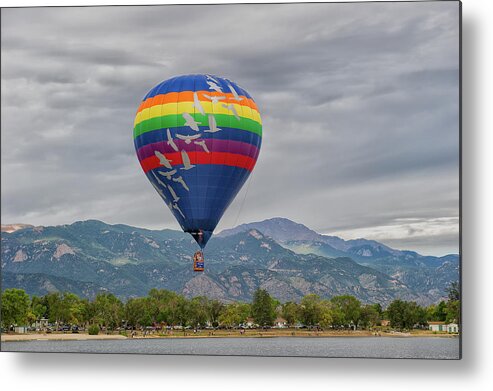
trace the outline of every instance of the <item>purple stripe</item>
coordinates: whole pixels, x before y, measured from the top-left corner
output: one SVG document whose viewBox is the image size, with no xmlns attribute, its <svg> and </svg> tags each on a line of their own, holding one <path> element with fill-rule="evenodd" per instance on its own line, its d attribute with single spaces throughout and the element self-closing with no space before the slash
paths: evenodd
<svg viewBox="0 0 493 391">
<path fill-rule="evenodd" d="M 207 147 L 210 152 L 226 152 L 248 156 L 254 159 L 257 158 L 259 150 L 255 145 L 238 141 L 214 139 L 200 139 L 199 141 L 205 141 Z M 148 144 L 138 149 L 137 154 L 140 161 L 151 156 L 155 156 L 155 151 L 158 151 L 164 154 L 176 152 L 171 146 L 167 144 L 167 141 Z M 193 141 L 189 144 L 186 144 L 185 141 L 178 139 L 174 139 L 174 141 L 177 146 L 179 151 L 184 150 L 188 152 L 191 151 L 202 151 L 203 149 L 200 145 L 196 145 Z"/>
</svg>

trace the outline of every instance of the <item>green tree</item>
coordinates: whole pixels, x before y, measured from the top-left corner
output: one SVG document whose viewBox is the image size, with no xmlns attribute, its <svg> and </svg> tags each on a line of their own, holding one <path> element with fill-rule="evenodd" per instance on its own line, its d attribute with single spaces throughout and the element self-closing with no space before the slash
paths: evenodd
<svg viewBox="0 0 493 391">
<path fill-rule="evenodd" d="M 209 300 L 207 307 L 208 319 L 213 327 L 217 327 L 219 324 L 219 318 L 225 309 L 225 308 L 224 304 L 217 300 Z"/>
<path fill-rule="evenodd" d="M 411 329 L 414 325 L 418 323 L 422 323 L 426 322 L 426 311 L 414 302 L 407 302 L 400 300 L 394 300 L 387 309 L 387 313 L 392 327 L 399 329 Z"/>
<path fill-rule="evenodd" d="M 242 315 L 239 307 L 236 302 L 225 306 L 224 310 L 219 317 L 220 324 L 228 328 L 234 327 L 238 325 L 242 322 Z"/>
<path fill-rule="evenodd" d="M 436 306 L 433 320 L 438 321 L 445 321 L 447 316 L 447 303 L 444 301 L 440 301 L 440 303 Z"/>
<path fill-rule="evenodd" d="M 190 302 L 189 310 L 190 324 L 194 327 L 204 327 L 208 320 L 208 299 L 203 296 L 199 296 L 191 299 Z"/>
<path fill-rule="evenodd" d="M 188 317 L 187 312 L 188 309 L 187 304 L 188 302 L 185 297 L 174 292 L 168 292 L 165 303 L 163 309 L 160 314 L 160 318 L 165 320 L 167 324 L 176 325 L 182 325 L 184 317 Z"/>
<path fill-rule="evenodd" d="M 457 281 L 451 283 L 447 289 L 448 296 L 448 300 L 446 304 L 446 317 L 445 321 L 449 323 L 453 322 L 458 323 L 460 322 L 460 289 L 459 282 Z"/>
<path fill-rule="evenodd" d="M 318 295 L 314 294 L 310 294 L 303 297 L 299 306 L 300 312 L 300 319 L 302 323 L 308 326 L 313 326 L 319 324 L 322 313 L 322 303 L 321 299 Z"/>
<path fill-rule="evenodd" d="M 237 310 L 240 317 L 240 322 L 238 323 L 242 324 L 246 323 L 247 318 L 251 316 L 252 314 L 252 305 L 249 303 L 241 302 L 237 302 L 239 303 L 236 303 Z"/>
<path fill-rule="evenodd" d="M 380 318 L 382 318 L 383 312 L 383 311 L 382 307 L 380 303 L 374 303 L 376 304 L 371 304 L 371 305 L 377 313 Z"/>
<path fill-rule="evenodd" d="M 332 320 L 332 326 L 336 328 L 344 327 L 348 324 L 347 323 L 345 315 L 340 307 L 335 305 L 331 302 L 330 303 L 331 312 Z"/>
<path fill-rule="evenodd" d="M 432 304 L 425 308 L 426 316 L 426 320 L 428 321 L 432 321 L 435 319 L 436 305 Z"/>
<path fill-rule="evenodd" d="M 391 327 L 401 329 L 405 327 L 404 315 L 405 309 L 405 302 L 399 300 L 395 300 L 387 307 L 387 313 L 390 323 Z"/>
<path fill-rule="evenodd" d="M 420 306 L 414 302 L 410 302 L 409 305 L 409 310 L 413 317 L 414 324 L 418 324 L 423 326 L 427 325 L 427 313 L 426 308 Z"/>
<path fill-rule="evenodd" d="M 174 292 L 167 290 L 162 290 L 152 289 L 149 293 L 148 300 L 149 298 L 148 306 L 149 314 L 151 318 L 151 322 L 163 322 L 169 325 L 175 325 L 180 323 L 179 312 L 184 309 L 182 302 L 184 298 Z"/>
<path fill-rule="evenodd" d="M 280 301 L 278 299 L 271 297 L 271 305 L 274 310 L 274 321 L 276 317 L 281 315 L 282 311 L 282 305 Z"/>
<path fill-rule="evenodd" d="M 183 327 L 186 327 L 190 325 L 191 319 L 190 314 L 190 310 L 191 308 L 190 303 L 186 298 L 182 296 L 178 296 L 176 299 L 175 312 L 174 312 L 176 319 L 177 323 Z"/>
<path fill-rule="evenodd" d="M 276 308 L 274 307 L 275 303 L 267 291 L 259 288 L 255 291 L 253 300 L 252 305 L 252 315 L 255 320 L 255 322 L 261 326 L 270 326 L 273 324 L 276 317 Z"/>
<path fill-rule="evenodd" d="M 133 327 L 146 326 L 150 326 L 152 323 L 152 319 L 149 302 L 149 300 L 146 296 L 146 298 L 132 298 L 127 301 L 124 306 L 124 318 L 127 324 L 128 325 Z"/>
<path fill-rule="evenodd" d="M 87 321 L 87 307 L 88 303 L 87 300 L 82 300 L 75 294 L 68 292 L 62 293 L 57 292 L 53 293 L 50 293 L 44 296 L 43 301 L 44 304 L 47 308 L 46 312 L 50 322 L 55 322 L 57 325 L 62 324 L 79 324 Z"/>
<path fill-rule="evenodd" d="M 320 326 L 325 329 L 330 327 L 333 323 L 334 321 L 333 308 L 332 302 L 326 300 L 322 302 L 321 310 L 319 322 Z"/>
<path fill-rule="evenodd" d="M 47 308 L 44 304 L 43 298 L 36 296 L 32 296 L 31 301 L 30 307 L 28 315 L 28 323 L 31 324 L 47 315 Z"/>
<path fill-rule="evenodd" d="M 84 298 L 85 299 L 80 299 L 79 304 L 79 314 L 80 318 L 78 323 L 81 324 L 88 324 L 91 318 L 91 308 L 89 300 Z"/>
<path fill-rule="evenodd" d="M 117 297 L 110 293 L 99 293 L 92 304 L 93 310 L 93 321 L 109 329 L 114 329 L 120 325 L 123 319 L 124 312 L 123 311 L 123 304 Z"/>
<path fill-rule="evenodd" d="M 12 325 L 25 325 L 27 321 L 30 310 L 31 300 L 24 290 L 13 288 L 2 291 L 1 298 L 1 316 L 2 326 L 6 328 L 10 327 Z"/>
<path fill-rule="evenodd" d="M 78 296 L 72 293 L 64 293 L 61 298 L 62 304 L 62 313 L 61 322 L 68 324 L 78 324 L 83 323 L 84 319 L 85 307 L 85 302 L 81 300 Z"/>
<path fill-rule="evenodd" d="M 44 297 L 46 305 L 47 305 L 48 317 L 50 323 L 56 323 L 57 327 L 64 315 L 64 311 L 62 299 L 62 296 L 60 292 L 54 292 L 48 294 Z"/>
<path fill-rule="evenodd" d="M 47 306 L 45 305 L 45 301 L 43 297 L 33 296 L 32 295 L 31 302 L 31 311 L 35 318 L 36 319 L 40 319 L 45 317 L 48 315 L 47 310 Z"/>
<path fill-rule="evenodd" d="M 287 302 L 282 305 L 281 311 L 281 315 L 287 322 L 289 326 L 293 326 L 294 325 L 298 322 L 300 318 L 300 313 L 299 315 L 300 310 L 298 304 L 293 302 Z"/>
<path fill-rule="evenodd" d="M 459 323 L 460 321 L 460 301 L 456 300 L 452 301 L 448 301 L 447 303 L 446 314 L 447 312 L 446 318 L 446 322 L 449 323 Z"/>
<path fill-rule="evenodd" d="M 345 325 L 353 324 L 354 326 L 358 326 L 359 321 L 361 312 L 361 304 L 359 300 L 352 296 L 348 295 L 342 295 L 340 296 L 336 296 L 331 299 L 331 301 L 335 308 L 339 310 L 343 315 Z"/>
<path fill-rule="evenodd" d="M 381 315 L 378 310 L 378 308 L 373 305 L 365 305 L 361 307 L 359 324 L 364 328 L 373 327 L 380 323 L 381 319 Z"/>
</svg>

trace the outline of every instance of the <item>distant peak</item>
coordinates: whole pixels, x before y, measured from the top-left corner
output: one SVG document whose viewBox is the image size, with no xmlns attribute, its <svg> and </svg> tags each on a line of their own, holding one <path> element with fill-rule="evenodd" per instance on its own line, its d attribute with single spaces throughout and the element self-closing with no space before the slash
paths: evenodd
<svg viewBox="0 0 493 391">
<path fill-rule="evenodd" d="M 250 224 L 252 224 L 271 223 L 282 223 L 292 225 L 304 226 L 303 224 L 299 223 L 296 222 L 287 218 L 281 217 L 275 217 L 267 219 L 259 222 L 254 222 Z"/>
<path fill-rule="evenodd" d="M 249 232 L 252 230 L 256 230 L 261 233 L 264 237 L 269 237 L 279 242 L 282 242 L 292 240 L 315 240 L 321 236 L 319 234 L 303 225 L 282 217 L 275 217 L 261 221 L 255 222 L 240 225 L 231 229 L 227 229 L 220 232 L 217 236 L 224 237 L 236 234 L 242 232 Z"/>
<path fill-rule="evenodd" d="M 84 220 L 76 221 L 72 224 L 101 224 L 108 225 L 108 224 L 102 221 L 95 219 L 87 219 L 89 220 Z"/>
</svg>

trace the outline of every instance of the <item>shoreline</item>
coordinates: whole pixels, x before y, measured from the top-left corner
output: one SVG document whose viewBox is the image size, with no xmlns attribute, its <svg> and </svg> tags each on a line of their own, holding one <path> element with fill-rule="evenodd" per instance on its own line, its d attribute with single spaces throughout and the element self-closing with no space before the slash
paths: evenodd
<svg viewBox="0 0 493 391">
<path fill-rule="evenodd" d="M 98 335 L 90 335 L 86 333 L 74 334 L 52 333 L 48 334 L 38 333 L 32 333 L 28 334 L 1 334 L 1 342 L 10 342 L 33 341 L 40 341 L 44 340 L 49 341 L 70 341 L 93 340 L 108 340 L 125 339 L 129 339 L 125 336 L 121 335 L 108 335 L 104 334 Z"/>
<path fill-rule="evenodd" d="M 86 333 L 70 334 L 56 333 L 2 334 L 1 342 L 43 341 L 73 341 L 98 340 L 166 339 L 183 339 L 226 338 L 277 338 L 281 337 L 296 338 L 359 338 L 366 337 L 379 338 L 383 337 L 398 338 L 413 338 L 417 337 L 436 338 L 458 338 L 460 334 L 435 334 L 428 332 L 415 332 L 411 333 L 399 332 L 381 332 L 376 335 L 374 333 L 366 331 L 334 332 L 335 331 L 321 332 L 292 331 L 284 332 L 260 332 L 256 331 L 243 333 L 222 331 L 213 333 L 202 332 L 196 334 L 190 333 L 184 334 L 180 332 L 169 334 L 153 334 L 144 336 L 140 334 L 133 337 L 119 334 L 106 334 L 90 335 Z"/>
</svg>

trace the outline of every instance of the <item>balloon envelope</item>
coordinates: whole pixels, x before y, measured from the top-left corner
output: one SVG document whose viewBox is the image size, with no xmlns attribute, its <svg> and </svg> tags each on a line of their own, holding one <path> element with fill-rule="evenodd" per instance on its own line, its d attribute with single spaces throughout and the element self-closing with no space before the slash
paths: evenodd
<svg viewBox="0 0 493 391">
<path fill-rule="evenodd" d="M 205 246 L 223 214 L 241 188 L 254 168 L 260 150 L 262 134 L 262 124 L 258 108 L 249 93 L 230 80 L 211 75 L 186 75 L 172 78 L 161 83 L 149 91 L 138 108 L 134 124 L 134 142 L 138 158 L 144 173 L 171 211 L 184 231 L 191 233 L 201 248 Z"/>
</svg>

